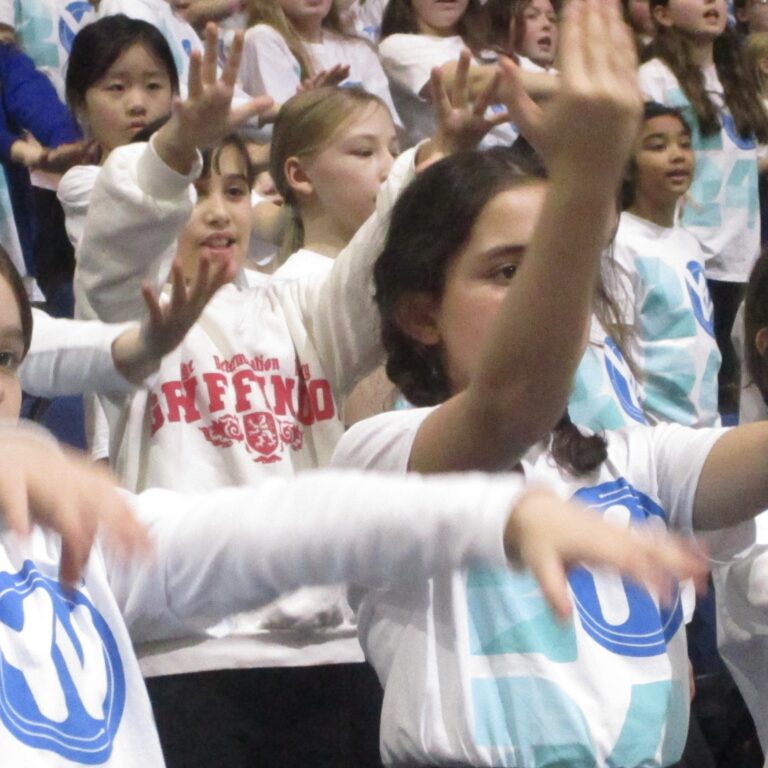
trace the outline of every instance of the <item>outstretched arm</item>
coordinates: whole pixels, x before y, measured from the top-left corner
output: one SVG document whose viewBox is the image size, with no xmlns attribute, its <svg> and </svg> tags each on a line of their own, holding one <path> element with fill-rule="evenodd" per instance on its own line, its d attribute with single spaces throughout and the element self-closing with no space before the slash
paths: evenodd
<svg viewBox="0 0 768 768">
<path fill-rule="evenodd" d="M 509 468 L 533 444 L 544 437 L 554 426 L 566 407 L 575 371 L 583 353 L 601 256 L 615 212 L 616 194 L 639 119 L 641 102 L 636 83 L 636 60 L 628 31 L 613 0 L 573 0 L 567 9 L 562 38 L 563 72 L 559 94 L 545 112 L 544 129 L 549 140 L 549 183 L 541 213 L 529 245 L 508 288 L 489 336 L 481 341 L 480 361 L 466 389 L 437 408 L 424 422 L 417 435 L 411 456 L 411 470 L 438 471 Z"/>
</svg>

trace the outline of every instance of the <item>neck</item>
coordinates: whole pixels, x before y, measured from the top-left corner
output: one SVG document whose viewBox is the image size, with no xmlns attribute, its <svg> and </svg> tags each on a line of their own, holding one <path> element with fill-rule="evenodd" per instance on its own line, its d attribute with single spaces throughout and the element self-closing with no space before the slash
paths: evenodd
<svg viewBox="0 0 768 768">
<path fill-rule="evenodd" d="M 304 231 L 304 248 L 334 259 L 348 243 L 350 238 L 343 233 L 339 229 L 329 217 L 321 212 L 307 211 L 302 211 L 301 215 Z"/>
<path fill-rule="evenodd" d="M 709 66 L 714 63 L 713 50 L 714 41 L 709 38 L 701 39 L 691 38 L 690 43 L 690 52 L 693 63 L 699 67 Z"/>
<path fill-rule="evenodd" d="M 317 43 L 322 42 L 323 35 L 322 18 L 310 17 L 299 20 L 291 20 L 294 26 L 303 42 L 310 43 Z"/>
<path fill-rule="evenodd" d="M 417 27 L 419 34 L 436 37 L 445 38 L 455 36 L 457 33 L 456 27 L 442 28 L 435 28 L 420 19 L 417 19 Z"/>
<path fill-rule="evenodd" d="M 638 197 L 627 210 L 630 213 L 638 217 L 649 221 L 661 227 L 670 228 L 674 226 L 676 210 L 676 202 L 663 204 Z"/>
</svg>

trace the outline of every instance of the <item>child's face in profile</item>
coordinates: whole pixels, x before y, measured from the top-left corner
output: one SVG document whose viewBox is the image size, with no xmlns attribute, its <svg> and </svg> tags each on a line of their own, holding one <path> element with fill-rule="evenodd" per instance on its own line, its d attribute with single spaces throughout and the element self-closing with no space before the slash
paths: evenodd
<svg viewBox="0 0 768 768">
<path fill-rule="evenodd" d="M 531 0 L 523 12 L 523 32 L 517 52 L 543 67 L 548 67 L 553 64 L 557 53 L 558 35 L 558 26 L 556 12 L 550 0 Z"/>
<path fill-rule="evenodd" d="M 691 143 L 690 133 L 677 117 L 670 115 L 662 115 L 645 120 L 635 147 L 634 160 L 636 167 L 635 198 L 663 206 L 675 205 L 682 195 L 686 193 L 691 184 L 694 168 L 694 154 Z"/>
<path fill-rule="evenodd" d="M 14 294 L 6 279 L 0 275 L 0 419 L 18 420 L 21 404 L 21 389 L 17 374 L 18 368 L 24 358 L 24 339 L 20 311 Z"/>
<path fill-rule="evenodd" d="M 225 146 L 214 158 L 210 174 L 196 183 L 197 201 L 189 220 L 178 240 L 178 253 L 185 275 L 190 279 L 196 272 L 200 256 L 206 254 L 215 263 L 224 259 L 234 258 L 239 266 L 245 263 L 250 239 L 252 211 L 248 175 L 243 157 L 235 146 Z"/>
</svg>

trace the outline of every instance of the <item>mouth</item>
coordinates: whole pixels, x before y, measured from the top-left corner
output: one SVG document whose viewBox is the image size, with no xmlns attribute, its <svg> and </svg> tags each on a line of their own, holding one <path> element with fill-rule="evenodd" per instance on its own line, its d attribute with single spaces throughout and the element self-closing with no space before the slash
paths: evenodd
<svg viewBox="0 0 768 768">
<path fill-rule="evenodd" d="M 132 121 L 129 125 L 129 130 L 137 132 L 143 130 L 146 126 L 146 122 L 142 120 L 138 120 L 136 121 Z"/>
<path fill-rule="evenodd" d="M 548 50 L 552 47 L 552 41 L 550 36 L 546 35 L 538 39 L 537 42 L 538 47 Z"/>
<path fill-rule="evenodd" d="M 236 239 L 231 233 L 219 233 L 209 236 L 202 241 L 202 248 L 204 252 L 214 257 L 229 255 L 236 244 Z"/>
<path fill-rule="evenodd" d="M 719 21 L 720 15 L 718 10 L 714 9 L 710 9 L 704 12 L 703 18 L 706 20 L 715 22 Z"/>
<path fill-rule="evenodd" d="M 670 171 L 665 175 L 669 180 L 676 183 L 688 182 L 691 177 L 691 173 L 689 170 L 679 169 L 677 170 Z"/>
</svg>

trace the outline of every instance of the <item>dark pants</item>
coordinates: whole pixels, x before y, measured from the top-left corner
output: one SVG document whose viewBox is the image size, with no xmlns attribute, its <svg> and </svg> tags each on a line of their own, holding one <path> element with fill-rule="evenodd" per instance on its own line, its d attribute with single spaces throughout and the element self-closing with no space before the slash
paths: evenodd
<svg viewBox="0 0 768 768">
<path fill-rule="evenodd" d="M 379 723 L 383 692 L 371 667 L 366 664 L 340 664 L 311 667 L 226 670 L 150 678 L 146 680 L 168 768 L 307 768 L 379 768 Z"/>
<path fill-rule="evenodd" d="M 718 378 L 719 390 L 718 404 L 720 413 L 737 413 L 739 400 L 740 368 L 737 355 L 731 340 L 731 332 L 736 314 L 745 292 L 746 283 L 707 280 L 714 311 L 714 329 L 716 341 L 722 357 L 722 362 Z"/>
</svg>

